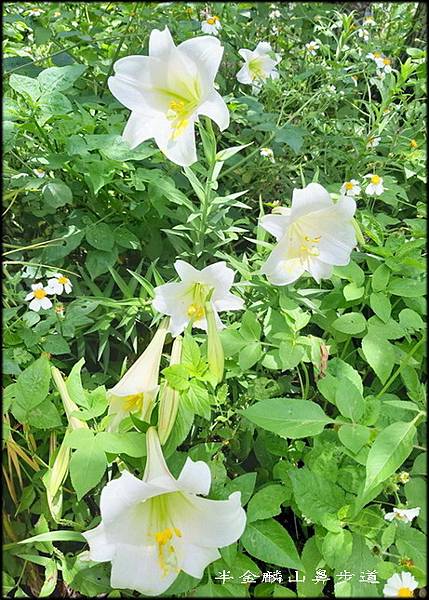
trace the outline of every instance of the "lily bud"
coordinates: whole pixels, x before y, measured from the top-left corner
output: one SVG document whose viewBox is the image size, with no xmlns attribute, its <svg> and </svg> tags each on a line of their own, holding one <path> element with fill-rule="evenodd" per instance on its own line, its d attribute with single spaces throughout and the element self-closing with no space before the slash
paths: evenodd
<svg viewBox="0 0 429 600">
<path fill-rule="evenodd" d="M 159 407 L 158 428 L 159 439 L 162 445 L 165 444 L 171 432 L 177 416 L 180 398 L 180 392 L 169 387 L 166 383 L 161 392 Z M 179 364 L 181 360 L 182 344 L 182 339 L 180 335 L 174 339 L 170 361 L 170 365 Z"/>
<path fill-rule="evenodd" d="M 71 398 L 64 380 L 60 372 L 54 365 L 51 369 L 52 375 L 57 388 L 60 394 L 70 427 L 73 429 L 85 428 L 89 429 L 87 423 L 73 416 L 72 417 L 72 413 L 79 412 L 79 408 Z"/>
<path fill-rule="evenodd" d="M 44 484 L 46 488 L 48 505 L 53 518 L 57 523 L 61 519 L 62 513 L 62 502 L 63 498 L 62 491 L 62 485 L 67 476 L 70 458 L 70 449 L 65 443 L 67 433 L 60 447 L 54 462 L 52 465 L 42 478 Z"/>
<path fill-rule="evenodd" d="M 224 353 L 215 318 L 215 314 L 211 302 L 209 301 L 205 303 L 205 310 L 207 322 L 207 349 L 209 370 L 214 379 L 216 384 L 220 383 L 223 379 L 224 367 Z"/>
<path fill-rule="evenodd" d="M 109 426 L 108 431 L 117 431 L 121 421 L 131 412 L 143 420 L 149 422 L 155 399 L 159 389 L 158 383 L 160 363 L 165 339 L 169 326 L 169 318 L 165 318 L 161 323 L 153 338 L 143 353 L 113 388 L 108 391 L 109 405 L 109 414 L 115 415 Z"/>
</svg>

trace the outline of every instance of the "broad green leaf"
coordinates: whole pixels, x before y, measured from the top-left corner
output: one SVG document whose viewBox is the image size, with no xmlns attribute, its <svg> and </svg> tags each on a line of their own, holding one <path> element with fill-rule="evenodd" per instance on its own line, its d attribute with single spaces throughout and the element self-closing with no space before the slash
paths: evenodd
<svg viewBox="0 0 429 600">
<path fill-rule="evenodd" d="M 16 385 L 13 390 L 15 399 L 12 406 L 12 413 L 19 412 L 20 417 L 26 419 L 28 414 L 45 400 L 48 394 L 51 375 L 49 361 L 46 355 L 43 355 L 35 361 L 20 374 L 17 378 Z"/>
<path fill-rule="evenodd" d="M 394 348 L 390 342 L 382 337 L 374 335 L 374 333 L 368 333 L 362 340 L 362 350 L 365 358 L 383 385 L 386 382 L 392 371 L 395 360 L 395 355 Z"/>
<path fill-rule="evenodd" d="M 293 541 L 288 532 L 278 522 L 273 519 L 267 519 L 248 524 L 244 533 L 241 538 L 241 542 L 248 553 L 252 556 L 267 563 L 298 570 L 302 570 L 303 566 L 296 549 Z"/>
<path fill-rule="evenodd" d="M 398 530 L 396 536 L 395 544 L 400 554 L 411 559 L 419 569 L 426 571 L 427 561 L 426 562 L 427 550 L 427 539 L 425 534 L 414 527 L 403 524 L 399 524 Z"/>
<path fill-rule="evenodd" d="M 87 230 L 86 234 L 86 238 L 89 244 L 95 248 L 99 250 L 108 251 L 112 249 L 115 242 L 114 236 L 113 232 L 111 228 L 108 224 L 102 222 L 90 226 Z"/>
<path fill-rule="evenodd" d="M 390 277 L 391 272 L 389 268 L 384 264 L 380 264 L 377 268 L 372 275 L 371 280 L 372 287 L 375 292 L 380 292 L 385 290 L 388 284 Z"/>
<path fill-rule="evenodd" d="M 383 322 L 387 322 L 389 320 L 391 313 L 391 304 L 389 299 L 387 295 L 381 292 L 375 293 L 375 292 L 370 295 L 370 304 L 371 308 L 374 312 Z"/>
<path fill-rule="evenodd" d="M 354 335 L 358 334 L 362 332 L 366 329 L 366 321 L 364 316 L 360 313 L 353 312 L 349 312 L 342 315 L 333 321 L 332 326 L 336 330 L 346 334 Z"/>
<path fill-rule="evenodd" d="M 262 355 L 262 347 L 260 341 L 255 341 L 251 342 L 247 342 L 244 348 L 241 349 L 239 353 L 239 365 L 242 370 L 245 371 L 249 369 L 257 363 L 260 359 Z"/>
<path fill-rule="evenodd" d="M 342 565 L 350 556 L 352 551 L 353 537 L 349 530 L 343 529 L 340 532 L 336 533 L 328 531 L 324 538 L 322 545 L 322 554 L 328 566 L 333 569 L 337 567 L 337 565 Z"/>
<path fill-rule="evenodd" d="M 230 494 L 236 491 L 240 491 L 241 495 L 241 505 L 244 506 L 246 505 L 252 495 L 256 481 L 256 473 L 252 472 L 250 473 L 246 473 L 242 475 L 235 478 L 227 483 L 224 488 L 225 498 L 228 498 Z"/>
<path fill-rule="evenodd" d="M 336 389 L 335 400 L 336 405 L 343 416 L 355 422 L 358 422 L 362 416 L 364 411 L 364 400 L 362 394 L 352 382 L 344 378 L 343 380 L 339 381 Z"/>
<path fill-rule="evenodd" d="M 411 452 L 413 448 L 413 440 L 416 433 L 416 429 L 413 422 L 398 422 L 390 425 L 380 432 L 372 445 L 368 454 L 366 469 L 366 477 L 364 490 L 364 494 L 384 481 L 389 477 L 400 467 Z"/>
<path fill-rule="evenodd" d="M 48 205 L 54 208 L 58 208 L 67 204 L 71 203 L 73 198 L 71 188 L 63 182 L 58 180 L 54 180 L 45 185 L 42 191 L 44 197 Z"/>
<path fill-rule="evenodd" d="M 40 87 L 37 79 L 25 76 L 20 75 L 13 73 L 9 79 L 9 84 L 11 88 L 20 93 L 24 94 L 28 94 L 33 101 L 36 101 L 39 97 L 41 93 Z"/>
<path fill-rule="evenodd" d="M 368 443 L 370 435 L 370 430 L 365 426 L 354 423 L 352 424 L 346 424 L 342 425 L 338 431 L 338 436 L 341 442 L 349 449 L 356 454 L 360 451 L 363 446 Z"/>
<path fill-rule="evenodd" d="M 40 72 L 37 78 L 37 81 L 40 87 L 43 92 L 62 91 L 70 88 L 73 84 L 83 73 L 86 69 L 86 66 L 79 64 L 72 65 L 61 67 L 51 67 Z"/>
<path fill-rule="evenodd" d="M 247 509 L 247 522 L 250 523 L 253 521 L 261 520 L 276 516 L 281 513 L 281 505 L 290 498 L 290 489 L 282 485 L 276 484 L 271 484 L 256 492 L 249 502 Z"/>
<path fill-rule="evenodd" d="M 325 414 L 320 406 L 310 401 L 289 399 L 290 398 L 274 398 L 259 402 L 240 412 L 249 420 L 259 426 L 285 438 L 298 438 L 317 435 L 324 429 L 325 425 L 333 421 Z"/>
<path fill-rule="evenodd" d="M 162 373 L 165 377 L 169 386 L 173 389 L 180 391 L 185 391 L 190 387 L 189 376 L 187 369 L 183 365 L 179 364 L 175 364 L 170 366 L 163 369 Z"/>
<path fill-rule="evenodd" d="M 85 358 L 81 358 L 73 367 L 69 375 L 66 380 L 66 386 L 71 398 L 76 404 L 85 408 L 90 408 L 81 381 L 81 369 L 85 362 Z"/>
<path fill-rule="evenodd" d="M 323 477 L 312 473 L 308 467 L 304 467 L 299 469 L 290 469 L 289 474 L 293 488 L 295 501 L 299 509 L 305 517 L 316 523 L 320 523 L 321 519 L 328 513 L 336 513 L 340 508 L 346 504 L 346 495 L 343 489 L 337 485 Z"/>
<path fill-rule="evenodd" d="M 70 476 L 73 487 L 77 493 L 77 499 L 80 500 L 85 494 L 99 483 L 105 472 L 107 465 L 107 461 L 105 453 L 97 442 L 96 438 L 92 435 L 87 441 L 85 445 L 80 445 L 77 450 L 73 453 L 70 462 Z"/>
<path fill-rule="evenodd" d="M 146 456 L 146 447 L 145 434 L 138 432 L 117 433 L 101 432 L 96 435 L 96 443 L 103 451 L 115 454 L 124 454 L 137 458 Z"/>
<path fill-rule="evenodd" d="M 241 325 L 239 331 L 241 335 L 245 340 L 250 341 L 259 340 L 261 333 L 261 326 L 258 321 L 256 315 L 252 311 L 248 310 L 241 316 Z"/>
<path fill-rule="evenodd" d="M 317 583 L 312 581 L 315 576 L 317 568 L 322 567 L 323 559 L 317 545 L 315 535 L 306 540 L 301 556 L 304 567 L 304 572 L 300 574 L 300 581 L 305 577 L 305 580 L 297 583 L 298 596 L 306 598 L 316 597 L 320 595 L 325 584 L 321 582 Z"/>
<path fill-rule="evenodd" d="M 424 281 L 419 281 L 415 279 L 407 278 L 395 278 L 391 280 L 389 285 L 388 290 L 391 294 L 407 298 L 420 297 L 425 295 L 426 289 L 426 285 Z"/>
</svg>

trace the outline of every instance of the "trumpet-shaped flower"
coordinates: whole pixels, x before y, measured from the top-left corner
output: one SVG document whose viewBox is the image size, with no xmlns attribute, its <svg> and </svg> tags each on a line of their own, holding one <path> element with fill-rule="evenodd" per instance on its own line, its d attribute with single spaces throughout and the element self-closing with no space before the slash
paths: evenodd
<svg viewBox="0 0 429 600">
<path fill-rule="evenodd" d="M 122 136 L 133 149 L 147 139 L 154 138 L 157 145 L 170 161 L 182 166 L 188 166 L 197 160 L 194 127 L 199 115 L 204 115 L 215 121 L 222 131 L 229 126 L 229 114 L 226 104 L 214 87 L 214 80 L 219 67 L 224 49 L 216 38 L 209 36 L 198 37 L 187 40 L 176 47 L 167 26 L 163 31 L 153 30 L 150 35 L 149 44 L 149 56 L 131 56 L 120 59 L 114 65 L 115 74 L 108 82 L 111 93 L 125 106 L 132 111 Z"/>
<path fill-rule="evenodd" d="M 160 312 L 171 317 L 170 331 L 173 336 L 179 335 L 192 320 L 192 326 L 207 331 L 207 323 L 205 311 L 205 303 L 209 298 L 212 305 L 216 322 L 218 329 L 224 328 L 217 312 L 233 310 L 242 310 L 244 303 L 242 299 L 234 295 L 229 291 L 233 283 L 234 277 L 234 271 L 226 266 L 225 262 L 217 262 L 199 271 L 184 261 L 178 259 L 174 264 L 174 266 L 181 279 L 181 283 L 168 283 L 155 288 L 155 297 L 153 301 L 154 308 Z"/>
<path fill-rule="evenodd" d="M 379 176 L 371 173 L 364 176 L 366 178 L 370 180 L 370 181 L 365 190 L 366 195 L 381 195 L 384 191 L 383 183 L 383 179 Z"/>
<path fill-rule="evenodd" d="M 204 33 L 217 36 L 219 31 L 222 27 L 219 17 L 215 15 L 211 16 L 209 14 L 201 24 L 201 29 Z"/>
<path fill-rule="evenodd" d="M 271 215 L 263 216 L 260 225 L 277 238 L 278 242 L 261 270 L 273 285 L 286 285 L 294 282 L 306 271 L 318 282 L 330 276 L 334 265 L 345 265 L 349 263 L 351 251 L 356 244 L 356 237 L 352 219 L 356 209 L 355 199 L 343 196 L 334 204 L 329 194 L 320 184 L 312 183 L 302 189 L 294 189 L 291 208 L 276 208 Z"/>
<path fill-rule="evenodd" d="M 411 523 L 413 519 L 419 515 L 420 511 L 420 506 L 413 509 L 404 509 L 395 507 L 392 512 L 386 513 L 384 517 L 386 520 L 391 521 L 394 519 L 400 520 L 406 523 Z"/>
<path fill-rule="evenodd" d="M 113 388 L 108 391 L 109 407 L 108 414 L 114 415 L 109 427 L 109 431 L 116 431 L 121 421 L 130 413 L 137 413 L 142 420 L 149 420 L 155 399 L 159 389 L 158 383 L 160 363 L 165 338 L 168 331 L 168 320 L 164 320 L 159 327 L 152 340 L 143 353 Z"/>
<path fill-rule="evenodd" d="M 31 300 L 29 305 L 29 309 L 38 312 L 41 308 L 48 309 L 52 307 L 52 301 L 48 298 L 48 294 L 53 294 L 52 290 L 48 287 L 44 287 L 42 283 L 31 284 L 32 291 L 25 298 L 26 301 Z"/>
<path fill-rule="evenodd" d="M 352 180 L 347 181 L 342 185 L 340 190 L 340 194 L 344 196 L 351 196 L 351 197 L 359 195 L 361 192 L 361 188 L 358 181 L 354 179 L 350 179 Z"/>
<path fill-rule="evenodd" d="M 240 502 L 240 492 L 233 492 L 227 500 L 216 501 L 199 497 L 208 494 L 211 483 L 210 469 L 206 463 L 188 458 L 177 480 L 171 474 L 165 462 L 156 430 L 152 427 L 147 430 L 147 461 L 143 481 L 125 470 L 119 478 L 108 482 L 101 493 L 100 508 L 102 520 L 96 528 L 84 533 L 90 547 L 90 559 L 99 562 L 112 561 L 111 586 L 117 589 L 130 589 L 149 596 L 158 595 L 166 591 L 182 571 L 196 578 L 201 578 L 206 566 L 220 557 L 218 548 L 230 545 L 242 536 L 247 518 Z"/>
<path fill-rule="evenodd" d="M 399 574 L 396 573 L 387 580 L 383 590 L 384 597 L 407 597 L 411 598 L 414 596 L 413 592 L 419 586 L 417 581 L 408 571 L 404 571 Z"/>
<path fill-rule="evenodd" d="M 62 294 L 64 290 L 68 295 L 72 290 L 72 285 L 69 278 L 59 273 L 54 273 L 53 278 L 48 280 L 48 286 L 52 291 L 53 294 Z"/>
<path fill-rule="evenodd" d="M 279 74 L 275 67 L 281 61 L 281 55 L 274 53 L 269 42 L 259 42 L 254 51 L 246 49 L 240 49 L 239 53 L 246 62 L 238 72 L 236 76 L 238 81 L 243 84 L 253 85 L 252 89 L 253 93 L 258 93 L 262 85 L 268 78 L 277 79 Z"/>
</svg>

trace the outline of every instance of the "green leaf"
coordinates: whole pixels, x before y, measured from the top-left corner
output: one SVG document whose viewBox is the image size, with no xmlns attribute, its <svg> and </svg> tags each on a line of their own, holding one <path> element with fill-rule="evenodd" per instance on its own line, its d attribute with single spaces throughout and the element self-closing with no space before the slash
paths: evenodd
<svg viewBox="0 0 429 600">
<path fill-rule="evenodd" d="M 63 181 L 55 180 L 45 185 L 42 191 L 45 200 L 48 205 L 54 208 L 58 208 L 67 204 L 71 203 L 73 198 L 71 189 Z"/>
<path fill-rule="evenodd" d="M 395 544 L 401 556 L 405 556 L 412 559 L 418 569 L 419 568 L 425 572 L 426 570 L 427 539 L 425 534 L 413 527 L 402 524 L 401 523 L 397 532 Z"/>
<path fill-rule="evenodd" d="M 12 406 L 12 411 L 17 418 L 22 422 L 21 418 L 28 418 L 29 413 L 44 401 L 48 394 L 51 375 L 49 361 L 46 355 L 43 355 L 35 361 L 18 376 L 14 392 L 15 399 Z M 19 412 L 20 418 L 14 413 Z"/>
<path fill-rule="evenodd" d="M 71 352 L 70 347 L 68 343 L 61 335 L 57 334 L 51 334 L 46 337 L 45 343 L 44 341 L 43 346 L 44 351 L 48 352 L 51 354 L 56 355 L 67 354 Z"/>
<path fill-rule="evenodd" d="M 298 438 L 317 435 L 324 429 L 325 425 L 333 421 L 323 411 L 320 406 L 310 401 L 300 400 L 295 400 L 287 398 L 274 398 L 259 402 L 246 409 L 239 412 L 252 422 L 259 426 L 285 438 Z"/>
<path fill-rule="evenodd" d="M 275 142 L 280 143 L 286 143 L 295 153 L 299 153 L 300 150 L 303 144 L 304 136 L 306 130 L 300 127 L 293 126 L 286 123 L 284 126 L 276 130 Z"/>
<path fill-rule="evenodd" d="M 247 552 L 256 558 L 267 563 L 298 570 L 302 570 L 303 566 L 292 539 L 287 531 L 278 522 L 273 519 L 267 519 L 248 524 L 244 533 L 241 538 L 242 543 Z"/>
<path fill-rule="evenodd" d="M 366 478 L 363 494 L 374 488 L 379 484 L 383 482 L 389 477 L 402 465 L 413 449 L 413 440 L 416 433 L 416 429 L 413 422 L 398 422 L 390 425 L 380 432 L 370 449 L 367 459 L 366 470 Z"/>
<path fill-rule="evenodd" d="M 83 74 L 87 67 L 80 64 L 71 65 L 62 67 L 51 67 L 40 72 L 37 78 L 38 83 L 43 92 L 63 91 L 71 87 L 76 80 Z"/>
<path fill-rule="evenodd" d="M 86 238 L 89 244 L 98 250 L 109 251 L 113 248 L 114 242 L 114 236 L 111 227 L 107 224 L 102 222 L 93 225 L 89 227 L 86 233 Z"/>
<path fill-rule="evenodd" d="M 320 523 L 327 513 L 336 513 L 340 508 L 346 504 L 346 496 L 343 489 L 323 477 L 315 474 L 307 466 L 299 469 L 292 469 L 288 472 L 292 483 L 295 501 L 299 509 L 304 516 L 316 523 Z"/>
<path fill-rule="evenodd" d="M 361 393 L 349 379 L 344 379 L 339 381 L 336 389 L 335 402 L 342 415 L 347 418 L 352 420 L 354 422 L 358 422 L 362 416 L 364 411 L 364 400 Z"/>
<path fill-rule="evenodd" d="M 328 531 L 322 543 L 322 554 L 327 564 L 331 568 L 335 568 L 340 564 L 342 565 L 350 556 L 352 552 L 353 537 L 350 531 L 343 529 L 339 532 L 335 533 Z"/>
<path fill-rule="evenodd" d="M 346 424 L 342 425 L 338 431 L 338 436 L 343 445 L 349 449 L 356 454 L 360 451 L 363 446 L 368 443 L 370 435 L 370 430 L 365 426 L 354 423 L 352 424 Z"/>
<path fill-rule="evenodd" d="M 360 313 L 353 312 L 349 312 L 342 315 L 333 321 L 332 326 L 336 330 L 346 334 L 353 335 L 363 332 L 366 328 L 366 321 L 364 316 Z"/>
<path fill-rule="evenodd" d="M 343 294 L 345 298 L 347 301 L 351 301 L 356 300 L 360 298 L 364 295 L 365 288 L 362 286 L 361 287 L 357 286 L 355 282 L 352 282 L 348 284 L 343 288 Z"/>
<path fill-rule="evenodd" d="M 34 102 L 38 99 L 41 93 L 38 81 L 33 78 L 16 74 L 12 74 L 9 79 L 9 84 L 11 88 L 20 93 L 28 95 Z"/>
<path fill-rule="evenodd" d="M 256 473 L 252 472 L 250 473 L 246 473 L 242 475 L 235 478 L 227 483 L 224 489 L 225 498 L 228 498 L 230 494 L 236 491 L 240 491 L 241 495 L 241 505 L 244 507 L 249 500 L 253 492 L 254 487 L 256 482 Z"/>
<path fill-rule="evenodd" d="M 78 449 L 73 453 L 70 462 L 70 476 L 73 487 L 77 493 L 77 497 L 78 501 L 90 490 L 98 484 L 105 472 L 107 465 L 107 461 L 105 453 L 98 443 L 96 438 L 93 434 L 88 436 L 85 445 L 80 445 Z"/>
<path fill-rule="evenodd" d="M 207 390 L 201 382 L 192 379 L 189 389 L 181 393 L 181 400 L 184 404 L 184 406 L 194 413 L 206 419 L 210 419 L 211 413 L 210 398 Z"/>
<path fill-rule="evenodd" d="M 162 373 L 165 377 L 169 386 L 173 389 L 180 391 L 184 391 L 190 388 L 189 375 L 187 369 L 183 365 L 179 364 L 175 364 L 165 368 L 162 371 Z"/>
<path fill-rule="evenodd" d="M 145 434 L 138 432 L 117 433 L 101 432 L 96 435 L 96 440 L 97 444 L 103 451 L 115 454 L 126 454 L 129 456 L 137 458 L 146 456 L 146 447 Z"/>
<path fill-rule="evenodd" d="M 85 264 L 91 277 L 94 279 L 99 276 L 109 271 L 109 268 L 114 266 L 118 257 L 118 254 L 115 248 L 112 251 L 92 250 L 88 253 Z"/>
<path fill-rule="evenodd" d="M 56 91 L 51 92 L 47 91 L 38 99 L 38 105 L 42 115 L 38 120 L 40 121 L 41 125 L 44 125 L 51 116 L 65 115 L 73 110 L 72 105 L 68 98 L 61 93 Z"/>
<path fill-rule="evenodd" d="M 245 340 L 250 341 L 259 340 L 261 335 L 261 327 L 255 315 L 251 310 L 246 310 L 241 319 L 241 325 L 239 331 L 241 335 Z"/>
<path fill-rule="evenodd" d="M 380 264 L 377 268 L 372 275 L 371 280 L 371 284 L 374 292 L 384 291 L 387 287 L 390 277 L 391 272 L 389 268 L 384 264 Z"/>
<path fill-rule="evenodd" d="M 66 386 L 71 398 L 76 404 L 85 408 L 90 408 L 81 381 L 81 369 L 85 362 L 85 358 L 81 358 L 73 367 L 69 375 L 66 380 Z"/>
<path fill-rule="evenodd" d="M 374 312 L 382 321 L 386 322 L 389 320 L 391 313 L 391 304 L 389 299 L 387 295 L 381 292 L 377 293 L 372 293 L 370 296 L 370 304 L 371 308 Z"/>
<path fill-rule="evenodd" d="M 395 354 L 393 345 L 382 337 L 378 336 L 371 332 L 366 335 L 362 340 L 362 350 L 365 358 L 380 380 L 383 385 L 386 382 L 392 371 L 395 360 Z"/>
<path fill-rule="evenodd" d="M 304 567 L 304 571 L 299 578 L 300 580 L 297 584 L 297 589 L 299 597 L 308 598 L 314 598 L 320 596 L 325 584 L 322 582 L 316 583 L 311 580 L 315 577 L 316 571 L 323 559 L 316 542 L 316 537 L 314 536 L 306 540 L 301 556 Z M 305 577 L 305 581 L 301 581 Z"/>
<path fill-rule="evenodd" d="M 395 278 L 391 280 L 389 285 L 388 290 L 391 294 L 407 298 L 411 298 L 424 296 L 426 291 L 426 285 L 424 281 L 419 281 L 414 279 L 408 278 Z"/>
<path fill-rule="evenodd" d="M 300 363 L 304 356 L 305 350 L 303 346 L 294 343 L 289 341 L 281 341 L 279 348 L 279 355 L 281 362 L 282 366 L 282 370 L 289 370 L 294 368 Z"/>
<path fill-rule="evenodd" d="M 28 415 L 28 424 L 33 427 L 41 429 L 46 429 L 58 427 L 61 427 L 62 423 L 60 415 L 54 403 L 47 399 L 31 409 Z"/>
<path fill-rule="evenodd" d="M 256 492 L 256 493 L 251 499 L 247 508 L 247 522 L 250 523 L 253 521 L 267 519 L 278 515 L 281 511 L 281 504 L 290 499 L 290 489 L 282 485 L 276 484 L 271 484 Z"/>
<path fill-rule="evenodd" d="M 245 371 L 255 365 L 260 359 L 262 355 L 262 347 L 260 341 L 254 341 L 252 342 L 248 342 L 244 348 L 240 350 L 239 355 L 239 365 L 242 370 Z"/>
</svg>

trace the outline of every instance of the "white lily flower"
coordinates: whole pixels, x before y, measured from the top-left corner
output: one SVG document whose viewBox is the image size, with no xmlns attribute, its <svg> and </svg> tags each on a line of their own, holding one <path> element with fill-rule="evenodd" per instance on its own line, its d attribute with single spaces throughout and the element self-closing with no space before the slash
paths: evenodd
<svg viewBox="0 0 429 600">
<path fill-rule="evenodd" d="M 131 589 L 148 596 L 159 595 L 166 591 L 182 571 L 196 578 L 201 578 L 207 565 L 221 557 L 218 548 L 227 546 L 239 539 L 245 529 L 246 515 L 240 503 L 240 492 L 233 492 L 227 500 L 218 501 L 198 497 L 209 493 L 211 482 L 210 468 L 202 461 L 195 462 L 188 458 L 177 480 L 171 474 L 164 459 L 156 430 L 152 427 L 146 432 L 147 460 L 143 481 L 126 471 L 117 479 L 108 482 L 102 491 L 100 501 L 101 523 L 95 528 L 84 533 L 90 547 L 90 559 L 99 562 L 112 561 L 111 587 L 117 589 Z"/>
<path fill-rule="evenodd" d="M 378 146 L 381 140 L 381 137 L 379 136 L 370 136 L 366 145 L 367 148 L 373 148 Z"/>
<path fill-rule="evenodd" d="M 135 413 L 143 420 L 149 420 L 154 401 L 159 389 L 158 381 L 160 364 L 163 347 L 168 330 L 168 321 L 166 318 L 161 324 L 150 343 L 142 354 L 114 387 L 108 391 L 109 406 L 108 415 L 114 415 L 107 431 L 117 431 L 120 423 L 130 412 Z"/>
<path fill-rule="evenodd" d="M 312 55 L 316 55 L 317 52 L 316 52 L 320 47 L 319 43 L 316 42 L 316 41 L 312 41 L 306 44 L 305 45 L 305 46 L 308 52 Z"/>
<path fill-rule="evenodd" d="M 356 243 L 355 231 L 352 221 L 356 208 L 355 199 L 343 196 L 334 204 L 328 192 L 319 183 L 312 183 L 302 189 L 294 189 L 291 208 L 275 208 L 273 214 L 264 216 L 259 224 L 279 241 L 261 270 L 273 285 L 285 285 L 295 282 L 306 270 L 317 282 L 330 276 L 334 265 L 348 265 L 351 252 Z"/>
<path fill-rule="evenodd" d="M 413 592 L 419 586 L 417 581 L 408 571 L 404 571 L 399 574 L 396 573 L 387 580 L 383 590 L 384 597 L 407 597 L 411 598 L 414 596 Z"/>
<path fill-rule="evenodd" d="M 351 197 L 359 195 L 361 192 L 361 188 L 358 181 L 354 179 L 349 180 L 351 181 L 347 181 L 341 186 L 340 193 L 341 195 L 346 196 L 351 196 Z"/>
<path fill-rule="evenodd" d="M 167 27 L 162 31 L 155 29 L 151 32 L 149 42 L 149 56 L 131 56 L 120 59 L 114 65 L 115 75 L 108 80 L 110 91 L 121 103 L 132 111 L 122 136 L 133 149 L 147 139 L 154 138 L 157 145 L 169 160 L 181 166 L 189 166 L 197 160 L 194 125 L 200 115 L 204 115 L 215 121 L 222 131 L 229 126 L 229 113 L 223 98 L 214 88 L 214 80 L 219 67 L 224 49 L 216 38 L 209 36 L 194 37 L 176 47 Z"/>
<path fill-rule="evenodd" d="M 383 179 L 379 176 L 371 173 L 364 176 L 364 178 L 370 179 L 370 183 L 366 186 L 365 193 L 368 195 L 381 195 L 384 191 L 383 183 Z"/>
<path fill-rule="evenodd" d="M 267 42 L 259 42 L 254 51 L 246 49 L 240 49 L 239 52 L 245 62 L 236 75 L 237 80 L 241 83 L 252 85 L 252 92 L 256 94 L 260 91 L 262 85 L 268 78 L 275 79 L 279 79 L 279 74 L 275 67 L 280 62 L 281 58 L 280 54 L 276 54 L 272 49 L 271 45 Z"/>
<path fill-rule="evenodd" d="M 62 294 L 64 290 L 68 295 L 72 290 L 72 285 L 69 278 L 59 273 L 54 273 L 52 278 L 48 280 L 48 286 L 52 291 L 53 294 Z"/>
<path fill-rule="evenodd" d="M 273 150 L 270 148 L 264 147 L 260 149 L 260 155 L 263 157 L 267 158 L 273 163 L 275 163 L 275 160 Z"/>
<path fill-rule="evenodd" d="M 29 305 L 29 309 L 38 312 L 41 308 L 48 309 L 52 307 L 52 302 L 47 296 L 52 293 L 51 289 L 48 287 L 44 287 L 42 283 L 31 284 L 32 291 L 25 298 L 26 301 L 31 300 Z"/>
<path fill-rule="evenodd" d="M 215 15 L 211 16 L 209 14 L 201 24 L 201 29 L 204 33 L 213 35 L 217 36 L 220 29 L 222 28 L 219 17 Z"/>
<path fill-rule="evenodd" d="M 171 317 L 170 332 L 174 336 L 180 335 L 191 320 L 193 326 L 207 331 L 207 323 L 204 305 L 212 291 L 210 299 L 212 305 L 218 329 L 225 327 L 217 314 L 221 311 L 242 310 L 245 301 L 229 292 L 233 283 L 234 277 L 234 271 L 226 266 L 225 261 L 218 262 L 206 267 L 200 271 L 182 260 L 176 260 L 174 266 L 181 279 L 181 283 L 168 283 L 155 288 L 155 297 L 153 301 L 153 307 L 161 313 Z"/>
<path fill-rule="evenodd" d="M 391 521 L 394 519 L 398 519 L 406 523 L 411 523 L 414 518 L 418 517 L 421 509 L 417 507 L 413 509 L 404 509 L 395 507 L 392 512 L 386 513 L 384 517 L 386 520 Z"/>
</svg>

